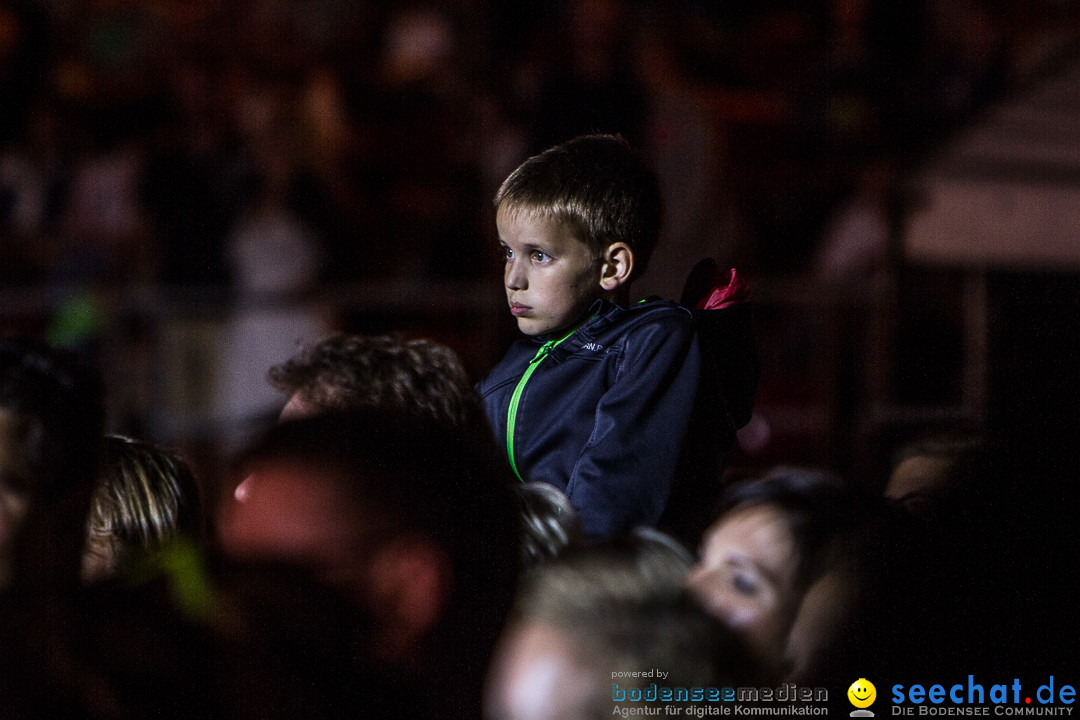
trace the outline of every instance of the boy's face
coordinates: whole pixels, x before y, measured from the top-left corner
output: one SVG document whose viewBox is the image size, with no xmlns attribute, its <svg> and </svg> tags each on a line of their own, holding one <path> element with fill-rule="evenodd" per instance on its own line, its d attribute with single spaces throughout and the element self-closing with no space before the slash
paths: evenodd
<svg viewBox="0 0 1080 720">
<path fill-rule="evenodd" d="M 504 283 L 511 312 L 517 319 L 519 330 L 528 335 L 542 335 L 565 329 L 581 318 L 590 304 L 605 293 L 600 285 L 602 262 L 586 244 L 571 234 L 564 224 L 554 219 L 537 217 L 525 211 L 516 212 L 501 205 L 495 215 L 500 242 L 505 254 Z"/>
</svg>

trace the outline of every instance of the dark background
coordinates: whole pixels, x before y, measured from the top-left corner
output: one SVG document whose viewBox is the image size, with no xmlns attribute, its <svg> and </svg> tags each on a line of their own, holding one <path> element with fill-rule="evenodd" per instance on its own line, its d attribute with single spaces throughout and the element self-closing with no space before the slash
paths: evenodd
<svg viewBox="0 0 1080 720">
<path fill-rule="evenodd" d="M 781 462 L 826 465 L 871 484 L 880 483 L 900 446 L 924 434 L 1010 424 L 1040 437 L 1040 452 L 1057 451 L 1074 437 L 1076 268 L 928 264 L 904 257 L 904 223 L 918 203 L 918 173 L 962 131 L 1073 61 L 1080 32 L 1080 4 L 1063 0 L 875 0 L 459 2 L 46 0 L 0 4 L 0 332 L 37 334 L 81 351 L 101 364 L 109 379 L 112 429 L 183 447 L 208 464 L 220 459 L 269 401 L 240 420 L 223 408 L 230 323 L 250 308 L 283 313 L 310 301 L 324 330 L 430 336 L 457 349 L 476 378 L 495 362 L 516 332 L 502 297 L 490 199 L 500 180 L 526 156 L 581 132 L 620 132 L 649 155 L 664 178 L 669 235 L 653 264 L 651 290 L 674 298 L 694 259 L 710 255 L 746 276 L 755 302 L 764 373 L 755 420 L 743 433 L 733 467 L 754 468 Z M 304 241 L 313 259 L 300 263 L 288 248 L 240 267 L 229 249 L 244 221 L 268 216 Z M 844 236 L 855 248 L 839 266 L 822 260 L 844 217 L 857 219 Z M 267 285 L 245 283 L 243 273 L 279 272 Z M 1051 179 L 1069 187 L 1076 175 Z"/>
</svg>

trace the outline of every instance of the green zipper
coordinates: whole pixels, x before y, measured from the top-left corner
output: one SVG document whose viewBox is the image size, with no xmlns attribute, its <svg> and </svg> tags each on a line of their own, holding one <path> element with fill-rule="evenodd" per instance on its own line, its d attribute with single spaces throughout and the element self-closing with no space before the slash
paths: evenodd
<svg viewBox="0 0 1080 720">
<path fill-rule="evenodd" d="M 519 380 L 511 397 L 508 409 L 506 439 L 508 459 L 512 470 L 519 480 L 525 482 L 516 465 L 514 450 L 514 437 L 518 407 L 526 384 L 541 362 L 553 349 L 571 336 L 582 325 L 578 324 L 559 340 L 549 340 L 541 346 L 536 354 L 530 361 L 528 366 Z"/>
</svg>

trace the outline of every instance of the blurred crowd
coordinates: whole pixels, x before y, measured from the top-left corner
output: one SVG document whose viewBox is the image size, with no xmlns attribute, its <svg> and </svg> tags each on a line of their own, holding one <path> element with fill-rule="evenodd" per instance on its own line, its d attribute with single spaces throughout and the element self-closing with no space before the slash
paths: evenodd
<svg viewBox="0 0 1080 720">
<path fill-rule="evenodd" d="M 497 272 L 491 199 L 500 180 L 526 156 L 581 132 L 619 132 L 645 152 L 660 175 L 665 203 L 664 256 L 637 285 L 641 294 L 677 298 L 689 270 L 703 256 L 751 277 L 799 275 L 834 287 L 877 278 L 894 258 L 897 225 L 906 207 L 905 177 L 951 131 L 1067 53 L 1078 28 L 1075 5 L 1054 0 L 838 0 L 745 2 L 550 0 L 541 3 L 280 1 L 3 0 L 0 4 L 0 287 L 5 291 L 0 320 L 6 330 L 33 333 L 104 355 L 112 376 L 120 428 L 165 425 L 160 408 L 170 397 L 168 416 L 204 425 L 226 422 L 270 401 L 256 377 L 297 338 L 310 339 L 329 329 L 382 332 L 406 327 L 458 343 L 473 371 L 491 364 L 505 338 L 469 303 L 484 299 L 472 286 Z M 909 352 L 918 368 L 959 363 L 953 291 L 933 282 L 916 295 L 935 298 L 904 347 L 942 346 L 932 364 Z M 798 328 L 778 327 L 775 355 L 816 362 Z M 423 303 L 423 318 L 393 311 L 406 298 Z"/>
<path fill-rule="evenodd" d="M 676 257 L 732 253 L 750 270 L 806 270 L 831 212 L 856 187 L 868 166 L 904 171 L 890 160 L 902 153 L 907 163 L 1026 76 L 1074 36 L 1075 12 L 1068 3 L 962 0 L 723 3 L 568 0 L 528 4 L 457 2 L 183 2 L 6 0 L 0 7 L 0 275 L 6 283 L 154 280 L 171 285 L 222 286 L 237 280 L 252 253 L 275 252 L 292 259 L 298 276 L 345 282 L 374 278 L 481 278 L 489 267 L 490 197 L 498 181 L 528 154 L 585 131 L 619 132 L 649 153 L 662 176 L 670 209 L 667 241 Z M 271 247 L 252 250 L 248 237 L 253 226 Z M 659 272 L 654 287 L 664 290 L 673 279 Z"/>
<path fill-rule="evenodd" d="M 95 370 L 72 353 L 32 340 L 0 339 L 0 717 L 113 720 L 144 718 L 464 718 L 492 720 L 600 720 L 647 692 L 733 688 L 808 688 L 814 707 L 848 711 L 846 688 L 860 677 L 876 682 L 881 713 L 891 685 L 980 683 L 981 705 L 999 683 L 1074 685 L 1078 666 L 1074 505 L 1075 451 L 1017 428 L 992 426 L 980 434 L 936 434 L 898 449 L 885 477 L 846 477 L 821 467 L 779 465 L 762 472 L 727 473 L 707 530 L 688 543 L 646 525 L 604 539 L 587 539 L 575 508 L 554 485 L 516 481 L 493 442 L 465 370 L 453 350 L 432 341 L 394 336 L 331 336 L 274 366 L 269 380 L 280 394 L 281 416 L 239 450 L 221 475 L 199 467 L 176 450 L 144 439 L 106 434 L 105 389 Z M 717 709 L 722 697 L 668 697 L 678 711 Z"/>
<path fill-rule="evenodd" d="M 996 375 L 1003 382 L 986 426 L 895 447 L 880 475 L 790 464 L 728 473 L 708 531 L 689 545 L 648 526 L 603 542 L 586 542 L 568 501 L 551 487 L 511 482 L 479 421 L 466 363 L 438 342 L 349 336 L 324 377 L 294 343 L 347 325 L 304 303 L 313 291 L 373 283 L 464 283 L 492 277 L 497 268 L 491 198 L 500 180 L 528 154 L 585 131 L 619 132 L 645 151 L 659 173 L 667 206 L 665 265 L 651 268 L 639 291 L 676 298 L 689 266 L 704 256 L 755 274 L 803 272 L 831 279 L 868 279 L 886 263 L 905 173 L 956 130 L 1068 49 L 1076 35 L 1078 8 L 1060 0 L 844 0 L 739 2 L 571 0 L 531 3 L 199 0 L 0 0 L 0 287 L 75 289 L 47 319 L 0 307 L 0 714 L 2 718 L 480 718 L 487 720 L 582 720 L 612 715 L 614 673 L 662 668 L 671 687 L 824 687 L 847 713 L 844 690 L 857 678 L 920 682 L 1077 680 L 1074 395 L 1066 306 L 1076 291 L 1014 281 Z M 205 464 L 129 418 L 107 415 L 119 397 L 139 389 L 106 354 L 71 353 L 95 322 L 97 295 L 143 282 L 232 300 L 226 342 L 186 344 L 229 369 L 214 401 L 233 421 L 275 411 L 256 433 L 233 433 L 225 461 Z M 814 328 L 786 320 L 781 342 L 798 346 Z M 8 338 L 18 331 L 49 337 L 49 344 Z"/>
</svg>

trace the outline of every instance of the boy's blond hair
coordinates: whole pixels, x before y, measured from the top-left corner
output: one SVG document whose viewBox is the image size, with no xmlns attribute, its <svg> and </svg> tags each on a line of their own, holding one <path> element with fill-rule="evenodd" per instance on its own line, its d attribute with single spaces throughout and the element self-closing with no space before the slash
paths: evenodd
<svg viewBox="0 0 1080 720">
<path fill-rule="evenodd" d="M 575 237 L 588 245 L 598 257 L 613 243 L 623 242 L 631 249 L 634 259 L 632 280 L 644 273 L 659 237 L 662 212 L 662 204 L 658 178 L 641 157 L 620 135 L 585 135 L 553 147 L 526 160 L 505 179 L 494 198 L 494 205 L 510 212 L 555 219 L 565 223 Z"/>
</svg>

